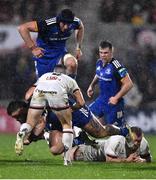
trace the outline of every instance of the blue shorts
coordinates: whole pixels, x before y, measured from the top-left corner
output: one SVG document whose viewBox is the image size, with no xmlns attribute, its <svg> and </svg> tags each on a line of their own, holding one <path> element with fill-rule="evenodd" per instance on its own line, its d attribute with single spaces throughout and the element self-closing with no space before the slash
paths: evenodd
<svg viewBox="0 0 156 180">
<path fill-rule="evenodd" d="M 59 51 L 54 52 L 56 51 L 54 51 L 50 53 L 48 53 L 45 51 L 43 56 L 40 58 L 33 57 L 33 59 L 35 62 L 35 64 L 36 74 L 38 78 L 42 76 L 44 74 L 48 72 L 53 72 L 54 70 L 54 69 L 59 62 L 64 56 L 67 52 L 66 50 L 62 51 L 63 50 Z"/>
<path fill-rule="evenodd" d="M 116 105 L 111 105 L 107 103 L 105 103 L 101 97 L 98 97 L 93 103 L 89 105 L 89 108 L 94 115 L 100 118 L 103 117 L 104 117 L 104 122 L 107 124 L 113 124 L 119 127 L 121 127 L 125 125 L 124 113 L 123 111 L 124 107 L 124 103 L 125 102 L 121 101 Z"/>
<path fill-rule="evenodd" d="M 92 116 L 90 110 L 87 108 L 89 107 L 85 107 L 73 112 L 72 114 L 72 118 L 73 126 L 78 126 L 76 127 L 83 128 L 92 118 Z M 52 112 L 49 112 L 47 117 L 47 121 L 46 126 L 47 130 L 57 130 L 62 131 L 62 126 L 56 115 Z"/>
</svg>

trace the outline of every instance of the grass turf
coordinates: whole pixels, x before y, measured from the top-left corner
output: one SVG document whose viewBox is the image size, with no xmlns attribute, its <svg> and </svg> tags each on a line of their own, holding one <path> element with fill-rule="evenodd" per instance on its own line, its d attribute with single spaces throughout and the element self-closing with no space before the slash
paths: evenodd
<svg viewBox="0 0 156 180">
<path fill-rule="evenodd" d="M 37 142 L 25 147 L 23 156 L 17 156 L 14 151 L 15 135 L 2 135 L 1 133 L 0 138 L 0 178 L 3 179 L 107 179 L 105 178 L 114 179 L 152 179 L 156 178 L 156 142 L 155 140 L 156 136 L 152 135 L 146 137 L 149 142 L 154 162 L 142 164 L 140 163 L 134 164 L 136 163 L 108 163 L 94 162 L 90 163 L 86 162 L 73 162 L 73 166 L 67 167 L 63 166 L 63 161 L 61 156 L 52 156 L 49 151 L 48 147 L 45 141 Z"/>
</svg>

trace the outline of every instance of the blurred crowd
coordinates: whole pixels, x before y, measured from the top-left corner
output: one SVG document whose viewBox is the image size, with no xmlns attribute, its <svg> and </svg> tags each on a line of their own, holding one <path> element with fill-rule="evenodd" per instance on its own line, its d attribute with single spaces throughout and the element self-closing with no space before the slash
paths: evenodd
<svg viewBox="0 0 156 180">
<path fill-rule="evenodd" d="M 156 90 L 156 54 L 155 47 L 156 49 L 156 44 L 148 44 L 142 47 L 138 40 L 138 28 L 134 28 L 132 40 L 133 45 L 134 49 L 127 48 L 126 53 L 126 64 L 135 84 L 133 90 L 126 98 L 127 104 L 136 108 L 148 105 L 154 107 L 153 102 L 156 102 L 156 98 L 155 94 Z M 14 99 L 23 98 L 25 92 L 28 88 L 35 80 L 34 64 L 31 60 L 31 53 L 28 49 L 19 47 L 13 50 L 0 52 L 0 99 Z M 156 22 L 156 0 L 128 0 L 130 1 L 122 0 L 97 0 L 100 4 L 99 9 L 97 9 L 98 16 L 101 23 L 114 23 L 119 22 L 126 23 L 139 26 L 153 24 Z M 54 16 L 58 12 L 61 3 L 70 8 L 72 8 L 72 5 L 78 1 L 84 1 L 82 0 L 77 0 L 73 1 L 69 0 L 59 0 L 55 1 L 47 0 L 1 0 L 0 3 L 1 10 L 0 13 L 0 24 L 13 24 L 17 25 L 24 22 L 42 18 L 46 18 Z M 91 65 L 88 65 L 88 61 L 81 61 L 79 65 L 78 74 L 78 81 L 82 90 L 83 88 L 85 98 L 88 100 L 86 96 L 85 92 L 94 74 L 95 70 L 95 65 L 97 57 L 97 49 L 95 49 L 95 52 L 92 52 L 92 60 L 90 60 Z M 85 75 L 85 81 L 81 80 L 84 79 L 84 73 Z M 85 66 L 87 68 L 82 68 Z"/>
<path fill-rule="evenodd" d="M 156 1 L 154 0 L 131 0 L 127 1 L 123 0 L 103 0 L 102 3 L 100 11 L 100 16 L 102 20 L 102 21 L 110 23 L 113 22 L 122 22 L 131 23 L 135 25 L 150 24 L 152 24 L 156 22 Z"/>
<path fill-rule="evenodd" d="M 99 13 L 99 18 L 104 22 L 110 23 L 113 22 L 122 22 L 131 23 L 135 25 L 149 24 L 153 24 L 156 23 L 156 1 L 154 0 L 131 0 L 127 1 L 123 0 L 98 0 L 97 3 L 100 3 L 98 11 Z M 69 0 L 59 0 L 55 1 L 47 0 L 15 0 L 17 1 L 11 0 L 1 0 L 0 3 L 1 10 L 0 13 L 0 23 L 7 23 L 5 24 L 12 23 L 17 23 L 25 21 L 32 19 L 36 19 L 46 17 L 50 17 L 56 14 L 57 11 L 60 4 L 64 4 L 64 5 L 72 7 L 72 5 L 78 1 L 78 0 L 73 1 Z"/>
</svg>

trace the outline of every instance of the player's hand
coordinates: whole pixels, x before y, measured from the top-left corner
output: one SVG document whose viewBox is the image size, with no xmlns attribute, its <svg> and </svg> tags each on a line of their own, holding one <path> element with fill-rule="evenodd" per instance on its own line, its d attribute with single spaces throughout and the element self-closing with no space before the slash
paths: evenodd
<svg viewBox="0 0 156 180">
<path fill-rule="evenodd" d="M 109 98 L 108 104 L 115 105 L 118 103 L 118 99 L 114 96 L 113 96 Z"/>
<path fill-rule="evenodd" d="M 137 157 L 138 157 L 137 153 L 133 153 L 129 155 L 129 156 L 126 160 L 126 162 L 135 162 Z"/>
<path fill-rule="evenodd" d="M 139 156 L 133 160 L 135 161 L 133 162 L 143 163 L 147 161 Z"/>
<path fill-rule="evenodd" d="M 35 56 L 37 58 L 41 58 L 44 54 L 44 49 L 40 47 L 35 47 L 32 51 L 33 56 Z"/>
<path fill-rule="evenodd" d="M 76 49 L 76 55 L 75 56 L 78 61 L 82 55 L 82 52 L 80 48 L 78 49 Z"/>
<path fill-rule="evenodd" d="M 91 86 L 90 85 L 87 91 L 87 94 L 89 98 L 91 98 L 94 92 Z"/>
</svg>

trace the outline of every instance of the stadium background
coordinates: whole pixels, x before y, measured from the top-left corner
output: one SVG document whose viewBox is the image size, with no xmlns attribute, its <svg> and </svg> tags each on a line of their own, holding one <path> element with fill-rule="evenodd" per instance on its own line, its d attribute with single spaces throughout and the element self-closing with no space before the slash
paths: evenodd
<svg viewBox="0 0 156 180">
<path fill-rule="evenodd" d="M 156 0 L 131 0 L 127 1 L 123 0 L 73 0 L 56 0 L 58 1 L 50 0 L 0 0 L 0 5 L 1 9 L 0 14 L 0 133 L 7 132 L 16 132 L 19 126 L 6 115 L 6 107 L 9 101 L 13 99 L 21 99 L 27 89 L 34 81 L 34 67 L 31 58 L 31 53 L 25 46 L 17 31 L 17 26 L 22 23 L 33 20 L 48 18 L 55 15 L 63 8 L 71 8 L 79 18 L 83 21 L 85 28 L 85 34 L 82 48 L 83 56 L 79 63 L 78 76 L 78 82 L 81 88 L 88 104 L 91 100 L 86 97 L 86 91 L 89 84 L 95 73 L 95 65 L 97 57 L 97 49 L 99 42 L 103 39 L 111 40 L 115 47 L 115 57 L 125 64 L 135 84 L 135 86 L 131 92 L 126 96 L 126 115 L 127 119 L 131 125 L 137 125 L 141 127 L 145 133 L 156 133 L 156 95 L 155 97 L 156 89 L 156 34 Z M 74 53 L 74 38 L 71 38 L 68 43 L 69 50 Z M 97 90 L 94 97 L 96 97 L 98 90 Z"/>
</svg>

